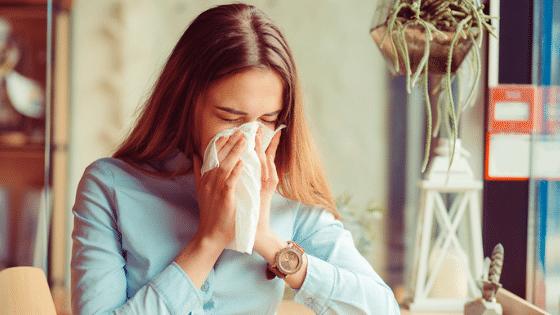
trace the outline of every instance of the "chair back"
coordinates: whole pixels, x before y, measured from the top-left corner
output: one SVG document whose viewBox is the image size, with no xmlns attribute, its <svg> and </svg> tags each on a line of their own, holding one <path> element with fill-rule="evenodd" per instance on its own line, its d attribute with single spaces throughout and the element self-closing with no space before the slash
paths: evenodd
<svg viewBox="0 0 560 315">
<path fill-rule="evenodd" d="M 56 315 L 55 307 L 45 274 L 42 269 L 31 267 L 13 267 L 0 271 L 0 314 L 12 315 Z"/>
</svg>

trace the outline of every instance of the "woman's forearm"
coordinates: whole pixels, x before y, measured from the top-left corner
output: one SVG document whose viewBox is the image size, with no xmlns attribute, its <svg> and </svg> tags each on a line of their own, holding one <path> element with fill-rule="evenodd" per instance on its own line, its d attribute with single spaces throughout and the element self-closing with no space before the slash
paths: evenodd
<svg viewBox="0 0 560 315">
<path fill-rule="evenodd" d="M 197 290 L 200 289 L 223 250 L 226 246 L 209 237 L 201 236 L 197 234 L 193 239 L 178 256 L 175 261 L 186 273 L 193 283 Z"/>
</svg>

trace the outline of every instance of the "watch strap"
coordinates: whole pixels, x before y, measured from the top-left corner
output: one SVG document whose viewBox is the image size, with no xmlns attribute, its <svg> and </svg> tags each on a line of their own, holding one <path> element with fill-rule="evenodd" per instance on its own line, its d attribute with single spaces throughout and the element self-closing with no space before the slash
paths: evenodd
<svg viewBox="0 0 560 315">
<path fill-rule="evenodd" d="M 284 279 L 286 275 L 280 271 L 277 267 L 272 267 L 269 263 L 265 271 L 266 277 L 267 280 L 271 280 L 275 278 L 276 277 L 283 279 Z"/>
<path fill-rule="evenodd" d="M 275 261 L 273 265 L 268 264 L 265 272 L 267 280 L 271 280 L 277 277 L 284 279 L 287 275 L 279 270 L 279 269 L 276 262 L 279 254 L 282 250 L 281 250 L 276 253 Z M 303 255 L 305 252 L 305 250 L 295 242 L 291 241 L 287 241 L 288 245 L 286 248 L 291 248 L 295 249 L 300 252 L 302 258 L 303 260 Z"/>
</svg>

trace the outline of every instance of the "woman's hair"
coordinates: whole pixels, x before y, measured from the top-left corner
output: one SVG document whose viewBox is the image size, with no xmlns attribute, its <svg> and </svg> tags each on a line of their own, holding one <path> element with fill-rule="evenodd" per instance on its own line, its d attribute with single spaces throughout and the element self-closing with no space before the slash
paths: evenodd
<svg viewBox="0 0 560 315">
<path fill-rule="evenodd" d="M 182 167 L 172 174 L 161 172 L 161 176 L 176 175 L 191 171 L 192 164 L 187 162 L 196 154 L 195 108 L 198 98 L 204 94 L 212 83 L 225 76 L 256 68 L 269 69 L 276 72 L 283 81 L 283 106 L 278 118 L 278 124 L 285 124 L 275 159 L 279 178 L 278 191 L 285 197 L 306 204 L 324 207 L 339 218 L 320 160 L 317 155 L 305 120 L 300 87 L 292 54 L 281 31 L 264 13 L 252 6 L 243 4 L 231 4 L 214 7 L 200 14 L 186 30 L 173 50 L 134 128 L 113 156 L 135 165 L 153 162 L 168 157 L 178 150 L 183 151 L 185 160 Z"/>
</svg>

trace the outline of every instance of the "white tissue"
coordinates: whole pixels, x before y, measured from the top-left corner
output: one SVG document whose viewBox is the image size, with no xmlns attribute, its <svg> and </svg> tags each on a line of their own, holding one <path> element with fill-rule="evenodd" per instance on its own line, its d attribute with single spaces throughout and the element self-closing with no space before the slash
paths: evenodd
<svg viewBox="0 0 560 315">
<path fill-rule="evenodd" d="M 240 130 L 244 133 L 247 143 L 246 148 L 240 158 L 243 162 L 243 166 L 242 173 L 237 184 L 235 193 L 236 199 L 235 235 L 234 240 L 225 248 L 235 250 L 244 253 L 251 254 L 254 242 L 259 215 L 260 205 L 261 173 L 261 165 L 255 149 L 255 137 L 259 126 L 262 126 L 263 138 L 263 145 L 266 150 L 276 132 L 277 132 L 286 126 L 282 125 L 273 131 L 260 122 L 250 122 L 235 128 L 222 131 L 213 137 L 205 150 L 203 163 L 201 171 L 201 175 L 219 165 L 215 143 L 219 137 L 232 135 L 235 131 Z"/>
</svg>

